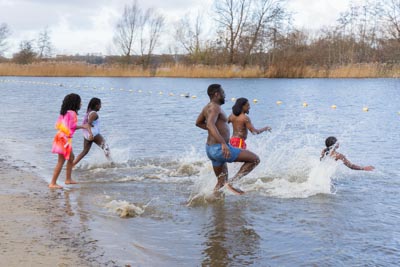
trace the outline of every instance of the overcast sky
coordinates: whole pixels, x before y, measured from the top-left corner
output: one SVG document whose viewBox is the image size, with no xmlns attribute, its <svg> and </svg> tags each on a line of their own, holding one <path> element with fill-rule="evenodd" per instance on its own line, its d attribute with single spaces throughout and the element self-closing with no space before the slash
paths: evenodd
<svg viewBox="0 0 400 267">
<path fill-rule="evenodd" d="M 97 53 L 108 54 L 113 53 L 112 46 L 113 31 L 125 4 L 130 4 L 132 0 L 0 0 L 0 23 L 7 23 L 13 33 L 8 40 L 9 48 L 5 56 L 10 56 L 18 50 L 21 40 L 32 40 L 37 38 L 40 31 L 47 27 L 50 31 L 51 41 L 55 49 L 56 54 L 78 54 Z M 286 7 L 294 16 L 294 24 L 299 27 L 303 27 L 308 29 L 317 28 L 335 23 L 339 13 L 344 11 L 347 7 L 349 0 L 287 0 L 288 3 Z M 155 8 L 166 17 L 168 25 L 191 11 L 198 10 L 207 11 L 212 4 L 213 0 L 138 0 L 138 5 L 143 8 Z M 168 52 L 167 45 L 163 45 L 160 52 Z M 172 27 L 168 27 L 170 32 L 169 37 L 173 34 Z"/>
</svg>

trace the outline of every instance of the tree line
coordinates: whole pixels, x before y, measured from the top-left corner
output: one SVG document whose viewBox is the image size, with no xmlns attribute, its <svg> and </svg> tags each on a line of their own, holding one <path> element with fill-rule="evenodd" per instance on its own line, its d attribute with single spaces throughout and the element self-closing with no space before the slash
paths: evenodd
<svg viewBox="0 0 400 267">
<path fill-rule="evenodd" d="M 341 13 L 334 25 L 326 26 L 317 30 L 300 29 L 293 26 L 293 16 L 285 7 L 287 0 L 215 0 L 211 10 L 206 14 L 199 11 L 187 14 L 171 25 L 167 25 L 164 15 L 153 9 L 142 8 L 136 0 L 125 6 L 115 27 L 113 42 L 116 52 L 114 56 L 100 57 L 85 57 L 88 62 L 96 64 L 111 63 L 138 65 L 144 68 L 153 68 L 163 64 L 212 65 L 236 65 L 244 68 L 248 66 L 258 66 L 263 69 L 275 68 L 278 77 L 280 72 L 285 72 L 288 68 L 310 66 L 328 70 L 336 66 L 369 63 L 400 64 L 400 0 L 366 0 L 361 3 L 350 2 L 346 11 Z M 54 60 L 50 31 L 46 28 L 38 34 L 37 39 L 21 41 L 19 51 L 8 61 L 24 64 L 42 60 Z M 0 55 L 6 51 L 8 39 L 12 33 L 10 27 L 3 22 L 0 26 Z M 155 54 L 156 48 L 160 47 L 162 39 L 166 34 L 174 39 L 168 47 L 169 52 L 163 55 Z"/>
</svg>

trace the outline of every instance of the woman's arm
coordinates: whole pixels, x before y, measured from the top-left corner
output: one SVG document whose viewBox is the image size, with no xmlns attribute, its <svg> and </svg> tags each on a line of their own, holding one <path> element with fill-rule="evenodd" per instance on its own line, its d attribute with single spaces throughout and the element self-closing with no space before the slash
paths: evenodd
<svg viewBox="0 0 400 267">
<path fill-rule="evenodd" d="M 249 131 L 253 134 L 259 134 L 266 131 L 271 131 L 271 128 L 268 126 L 264 127 L 260 129 L 256 129 L 252 123 L 250 118 L 247 115 L 246 118 L 246 126 Z"/>
<path fill-rule="evenodd" d="M 367 171 L 371 171 L 375 168 L 372 166 L 368 166 L 362 167 L 364 166 L 359 166 L 350 162 L 345 156 L 339 153 L 337 154 L 337 158 L 343 161 L 344 165 L 345 165 L 349 168 L 355 170 L 362 170 Z"/>
</svg>

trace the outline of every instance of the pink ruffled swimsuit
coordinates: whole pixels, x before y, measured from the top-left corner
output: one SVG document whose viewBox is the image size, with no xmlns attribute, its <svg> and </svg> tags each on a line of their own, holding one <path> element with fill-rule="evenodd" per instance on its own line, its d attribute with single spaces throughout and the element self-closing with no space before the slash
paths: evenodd
<svg viewBox="0 0 400 267">
<path fill-rule="evenodd" d="M 72 138 L 77 126 L 77 116 L 76 112 L 72 110 L 68 110 L 65 115 L 60 115 L 56 123 L 55 127 L 58 131 L 55 136 L 53 142 L 52 149 L 52 153 L 62 154 L 66 160 L 69 160 L 72 149 Z"/>
</svg>

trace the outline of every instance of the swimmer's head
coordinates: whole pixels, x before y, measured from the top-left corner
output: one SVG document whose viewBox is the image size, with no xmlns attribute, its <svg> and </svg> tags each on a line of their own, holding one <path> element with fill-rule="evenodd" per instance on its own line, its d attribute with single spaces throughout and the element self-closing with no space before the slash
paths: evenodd
<svg viewBox="0 0 400 267">
<path fill-rule="evenodd" d="M 232 108 L 232 112 L 235 116 L 239 116 L 242 112 L 244 109 L 244 107 L 245 107 L 245 112 L 246 113 L 248 114 L 249 112 L 250 106 L 248 105 L 248 108 L 246 105 L 246 108 L 245 105 L 250 104 L 249 103 L 247 98 L 238 98 Z"/>
<path fill-rule="evenodd" d="M 225 93 L 220 84 L 211 84 L 208 88 L 207 93 L 211 100 L 217 93 L 219 99 L 217 100 L 221 103 L 219 104 L 224 104 L 225 102 Z"/>
<path fill-rule="evenodd" d="M 101 100 L 98 98 L 95 97 L 90 100 L 87 108 L 87 112 L 92 111 L 98 111 L 101 107 Z"/>
<path fill-rule="evenodd" d="M 67 95 L 66 95 L 63 101 L 60 112 L 61 115 L 65 115 L 66 114 L 68 110 L 72 110 L 76 112 L 78 115 L 78 110 L 80 109 L 81 105 L 81 99 L 79 95 L 74 93 L 72 93 Z"/>
<path fill-rule="evenodd" d="M 325 141 L 325 143 L 327 148 L 332 148 L 336 143 L 337 145 L 337 138 L 333 136 L 328 137 Z"/>
</svg>

